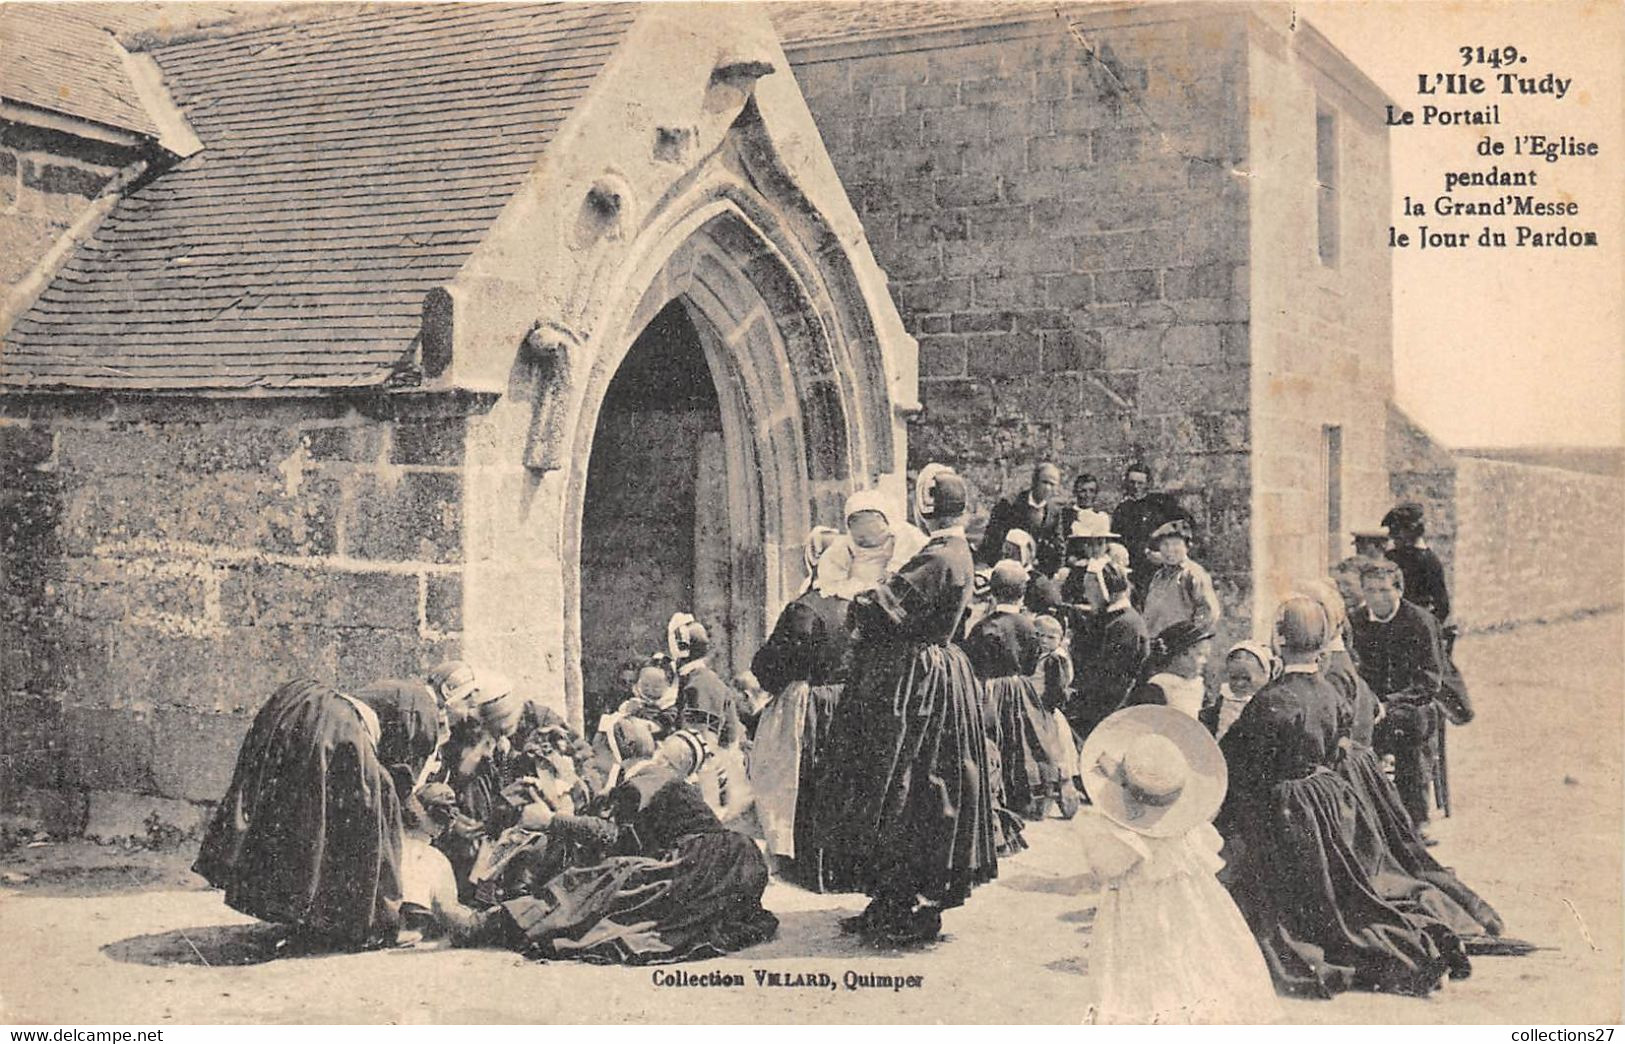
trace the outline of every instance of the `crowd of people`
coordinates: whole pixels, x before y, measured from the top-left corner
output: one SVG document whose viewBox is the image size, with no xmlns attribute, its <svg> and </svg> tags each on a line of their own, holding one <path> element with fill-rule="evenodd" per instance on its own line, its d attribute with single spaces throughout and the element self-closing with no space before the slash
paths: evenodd
<svg viewBox="0 0 1625 1044">
<path fill-rule="evenodd" d="M 1195 520 L 1136 463 L 1125 471 L 1123 502 L 1102 512 L 1097 478 L 1080 474 L 1065 499 L 1057 465 L 1035 466 L 1029 487 L 996 503 L 974 549 L 965 527 L 971 490 L 952 469 L 930 464 L 917 475 L 907 519 L 871 492 L 851 496 L 843 529 L 816 526 L 806 538 L 806 583 L 740 674 L 717 673 L 705 623 L 679 611 L 667 623 L 666 648 L 624 666 L 621 693 L 590 708 L 583 733 L 497 674 L 458 661 L 348 694 L 309 680 L 284 685 L 258 713 L 195 866 L 237 910 L 289 927 L 283 944 L 296 949 L 379 946 L 429 935 L 551 958 L 621 963 L 671 962 L 724 954 L 772 937 L 778 922 L 761 903 L 771 876 L 814 890 L 861 891 L 871 901 L 840 929 L 892 948 L 937 940 L 945 915 L 1029 846 L 1028 824 L 1057 817 L 1101 903 L 1090 960 L 1101 980 L 1100 1021 L 1255 1021 L 1277 991 L 1322 998 L 1352 987 L 1423 994 L 1468 973 L 1470 952 L 1521 953 L 1493 908 L 1430 855 L 1427 823 L 1436 805 L 1447 813 L 1445 724 L 1470 721 L 1471 707 L 1449 654 L 1448 595 L 1418 505 L 1399 504 L 1380 535 L 1356 533 L 1357 554 L 1281 603 L 1269 634 L 1233 644 L 1217 672 L 1207 666 L 1224 608 L 1208 570 L 1193 558 Z"/>
</svg>

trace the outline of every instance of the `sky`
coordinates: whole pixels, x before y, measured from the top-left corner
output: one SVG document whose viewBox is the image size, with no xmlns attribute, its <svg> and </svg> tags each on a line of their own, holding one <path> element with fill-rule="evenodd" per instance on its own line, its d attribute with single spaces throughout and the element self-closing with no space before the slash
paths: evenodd
<svg viewBox="0 0 1625 1044">
<path fill-rule="evenodd" d="M 1625 5 L 1534 0 L 1467 4 L 1442 0 L 1325 0 L 1298 4 L 1299 15 L 1315 25 L 1400 105 L 1418 111 L 1427 102 L 1466 107 L 1501 101 L 1502 125 L 1490 128 L 1393 127 L 1390 133 L 1395 226 L 1484 225 L 1484 219 L 1404 218 L 1398 201 L 1406 194 L 1428 203 L 1441 192 L 1443 170 L 1481 168 L 1497 160 L 1476 157 L 1475 146 L 1486 133 L 1505 140 L 1515 133 L 1571 136 L 1599 143 L 1598 157 L 1547 162 L 1503 158 L 1502 167 L 1539 170 L 1538 195 L 1579 201 L 1579 216 L 1523 223 L 1597 230 L 1600 247 L 1580 250 L 1394 250 L 1396 399 L 1405 412 L 1448 446 L 1617 445 L 1622 443 L 1622 401 L 1625 397 L 1625 179 L 1622 83 L 1625 79 Z M 1419 73 L 1468 72 L 1483 76 L 1507 69 L 1464 69 L 1459 46 L 1515 46 L 1527 57 L 1517 74 L 1554 72 L 1573 81 L 1566 98 L 1493 96 L 1445 101 L 1416 94 Z M 1498 192 L 1481 189 L 1458 193 L 1461 198 L 1493 198 Z M 1510 227 L 1518 220 L 1488 218 Z"/>
</svg>

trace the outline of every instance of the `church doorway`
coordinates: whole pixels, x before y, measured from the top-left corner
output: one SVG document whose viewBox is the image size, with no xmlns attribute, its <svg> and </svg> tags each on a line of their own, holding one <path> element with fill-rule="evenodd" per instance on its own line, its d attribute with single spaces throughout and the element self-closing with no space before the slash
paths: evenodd
<svg viewBox="0 0 1625 1044">
<path fill-rule="evenodd" d="M 581 661 L 588 716 L 624 695 L 618 676 L 621 666 L 665 648 L 665 625 L 673 612 L 690 612 L 705 624 L 713 637 L 713 663 L 721 673 L 730 670 L 735 618 L 731 561 L 734 545 L 750 541 L 749 534 L 735 533 L 730 511 L 722 406 L 700 329 L 681 300 L 673 300 L 660 310 L 637 337 L 611 381 L 599 414 L 590 453 L 581 535 Z"/>
</svg>

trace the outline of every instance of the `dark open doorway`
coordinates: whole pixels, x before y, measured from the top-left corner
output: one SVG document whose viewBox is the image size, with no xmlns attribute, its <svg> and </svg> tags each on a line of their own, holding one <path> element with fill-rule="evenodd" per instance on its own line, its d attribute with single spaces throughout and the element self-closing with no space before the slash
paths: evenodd
<svg viewBox="0 0 1625 1044">
<path fill-rule="evenodd" d="M 596 426 L 589 465 L 581 532 L 581 666 L 589 720 L 607 700 L 624 697 L 617 678 L 620 665 L 665 648 L 665 624 L 673 612 L 690 611 L 712 631 L 717 669 L 728 669 L 730 535 L 721 406 L 699 331 L 681 301 L 673 301 L 655 316 L 633 344 L 610 384 Z"/>
</svg>

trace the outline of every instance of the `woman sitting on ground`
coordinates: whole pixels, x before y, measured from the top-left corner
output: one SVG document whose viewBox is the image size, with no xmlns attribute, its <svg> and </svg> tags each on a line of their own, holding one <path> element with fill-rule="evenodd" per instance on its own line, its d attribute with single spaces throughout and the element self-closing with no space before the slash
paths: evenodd
<svg viewBox="0 0 1625 1044">
<path fill-rule="evenodd" d="M 523 826 L 603 853 L 600 861 L 567 869 L 532 895 L 509 900 L 482 915 L 480 927 L 464 941 L 501 943 L 536 959 L 577 959 L 595 963 L 666 963 L 715 957 L 773 937 L 779 922 L 760 905 L 768 879 L 767 864 L 752 840 L 725 827 L 691 779 L 706 759 L 705 739 L 682 730 L 656 746 L 643 722 L 628 721 L 623 751 L 628 758 L 624 781 L 611 791 L 600 816 L 556 814 L 544 800 L 527 805 L 520 819 Z"/>
<path fill-rule="evenodd" d="M 1517 953 L 1522 945 L 1516 939 L 1493 945 L 1487 940 L 1502 936 L 1504 924 L 1499 914 L 1450 869 L 1441 865 L 1430 853 L 1373 748 L 1374 729 L 1382 708 L 1376 695 L 1358 671 L 1342 637 L 1347 629 L 1345 604 L 1335 584 L 1328 580 L 1307 585 L 1307 593 L 1321 604 L 1330 623 L 1330 639 L 1320 661 L 1325 678 L 1342 695 L 1352 715 L 1348 744 L 1336 771 L 1348 781 L 1378 830 L 1358 838 L 1357 851 L 1370 874 L 1379 875 L 1396 865 L 1401 872 L 1438 890 L 1429 896 L 1429 908 L 1467 941 L 1468 952 Z"/>
</svg>

